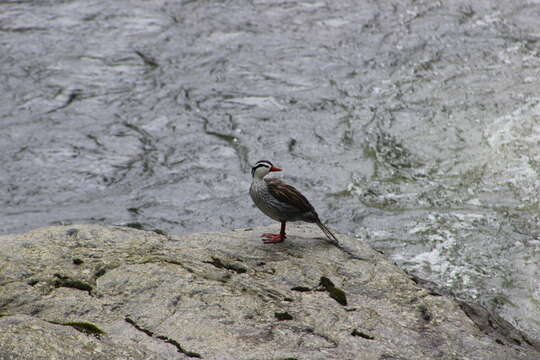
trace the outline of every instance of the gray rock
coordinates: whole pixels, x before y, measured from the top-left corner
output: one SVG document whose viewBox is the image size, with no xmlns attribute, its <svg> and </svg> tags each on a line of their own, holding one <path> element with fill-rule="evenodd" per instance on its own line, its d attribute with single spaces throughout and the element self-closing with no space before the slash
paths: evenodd
<svg viewBox="0 0 540 360">
<path fill-rule="evenodd" d="M 25 234 L 0 236 L 0 359 L 9 359 L 285 359 L 539 359 L 538 344 L 493 314 L 476 305 L 460 302 L 413 279 L 360 240 L 340 235 L 341 246 L 337 247 L 324 240 L 318 228 L 307 225 L 291 225 L 287 242 L 266 246 L 258 239 L 261 232 L 276 231 L 275 227 L 169 237 L 154 233 L 126 228 L 78 225 L 42 228 Z"/>
</svg>

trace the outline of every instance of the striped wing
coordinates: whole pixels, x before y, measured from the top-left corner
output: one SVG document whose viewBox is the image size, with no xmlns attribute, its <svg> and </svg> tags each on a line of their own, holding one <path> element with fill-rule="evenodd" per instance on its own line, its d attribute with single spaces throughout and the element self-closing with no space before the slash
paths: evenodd
<svg viewBox="0 0 540 360">
<path fill-rule="evenodd" d="M 298 210 L 299 213 L 303 213 L 310 212 L 316 213 L 313 207 L 309 202 L 297 189 L 292 186 L 285 183 L 278 179 L 272 178 L 267 179 L 263 179 L 267 182 L 269 193 L 279 201 L 288 205 Z"/>
</svg>

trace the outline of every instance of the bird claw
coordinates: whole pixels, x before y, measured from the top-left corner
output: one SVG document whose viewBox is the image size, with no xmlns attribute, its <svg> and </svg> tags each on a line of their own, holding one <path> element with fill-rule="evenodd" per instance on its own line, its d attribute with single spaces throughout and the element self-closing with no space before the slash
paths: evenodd
<svg viewBox="0 0 540 360">
<path fill-rule="evenodd" d="M 284 241 L 286 237 L 285 235 L 277 234 L 265 233 L 261 235 L 263 237 L 262 241 L 266 244 L 275 243 L 279 243 Z"/>
</svg>

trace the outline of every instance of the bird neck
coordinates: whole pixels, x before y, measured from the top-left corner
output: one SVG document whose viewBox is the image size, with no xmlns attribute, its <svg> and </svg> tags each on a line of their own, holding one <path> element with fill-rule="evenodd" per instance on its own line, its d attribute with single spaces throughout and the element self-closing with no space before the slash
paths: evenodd
<svg viewBox="0 0 540 360">
<path fill-rule="evenodd" d="M 256 183 L 265 181 L 262 179 L 265 177 L 258 176 L 255 174 L 252 179 L 252 183 Z"/>
<path fill-rule="evenodd" d="M 265 183 L 264 178 L 269 174 L 266 174 L 262 176 L 259 174 L 255 174 L 252 179 L 252 184 L 256 186 L 266 186 L 266 181 Z"/>
</svg>

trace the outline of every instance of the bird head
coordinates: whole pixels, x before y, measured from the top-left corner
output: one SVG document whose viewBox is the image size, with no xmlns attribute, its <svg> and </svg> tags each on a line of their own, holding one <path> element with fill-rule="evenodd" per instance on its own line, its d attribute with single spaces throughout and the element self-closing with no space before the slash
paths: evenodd
<svg viewBox="0 0 540 360">
<path fill-rule="evenodd" d="M 282 169 L 275 167 L 270 161 L 264 160 L 260 160 L 253 166 L 251 170 L 252 176 L 253 177 L 263 178 L 265 176 L 270 172 L 278 171 L 282 171 Z"/>
</svg>

